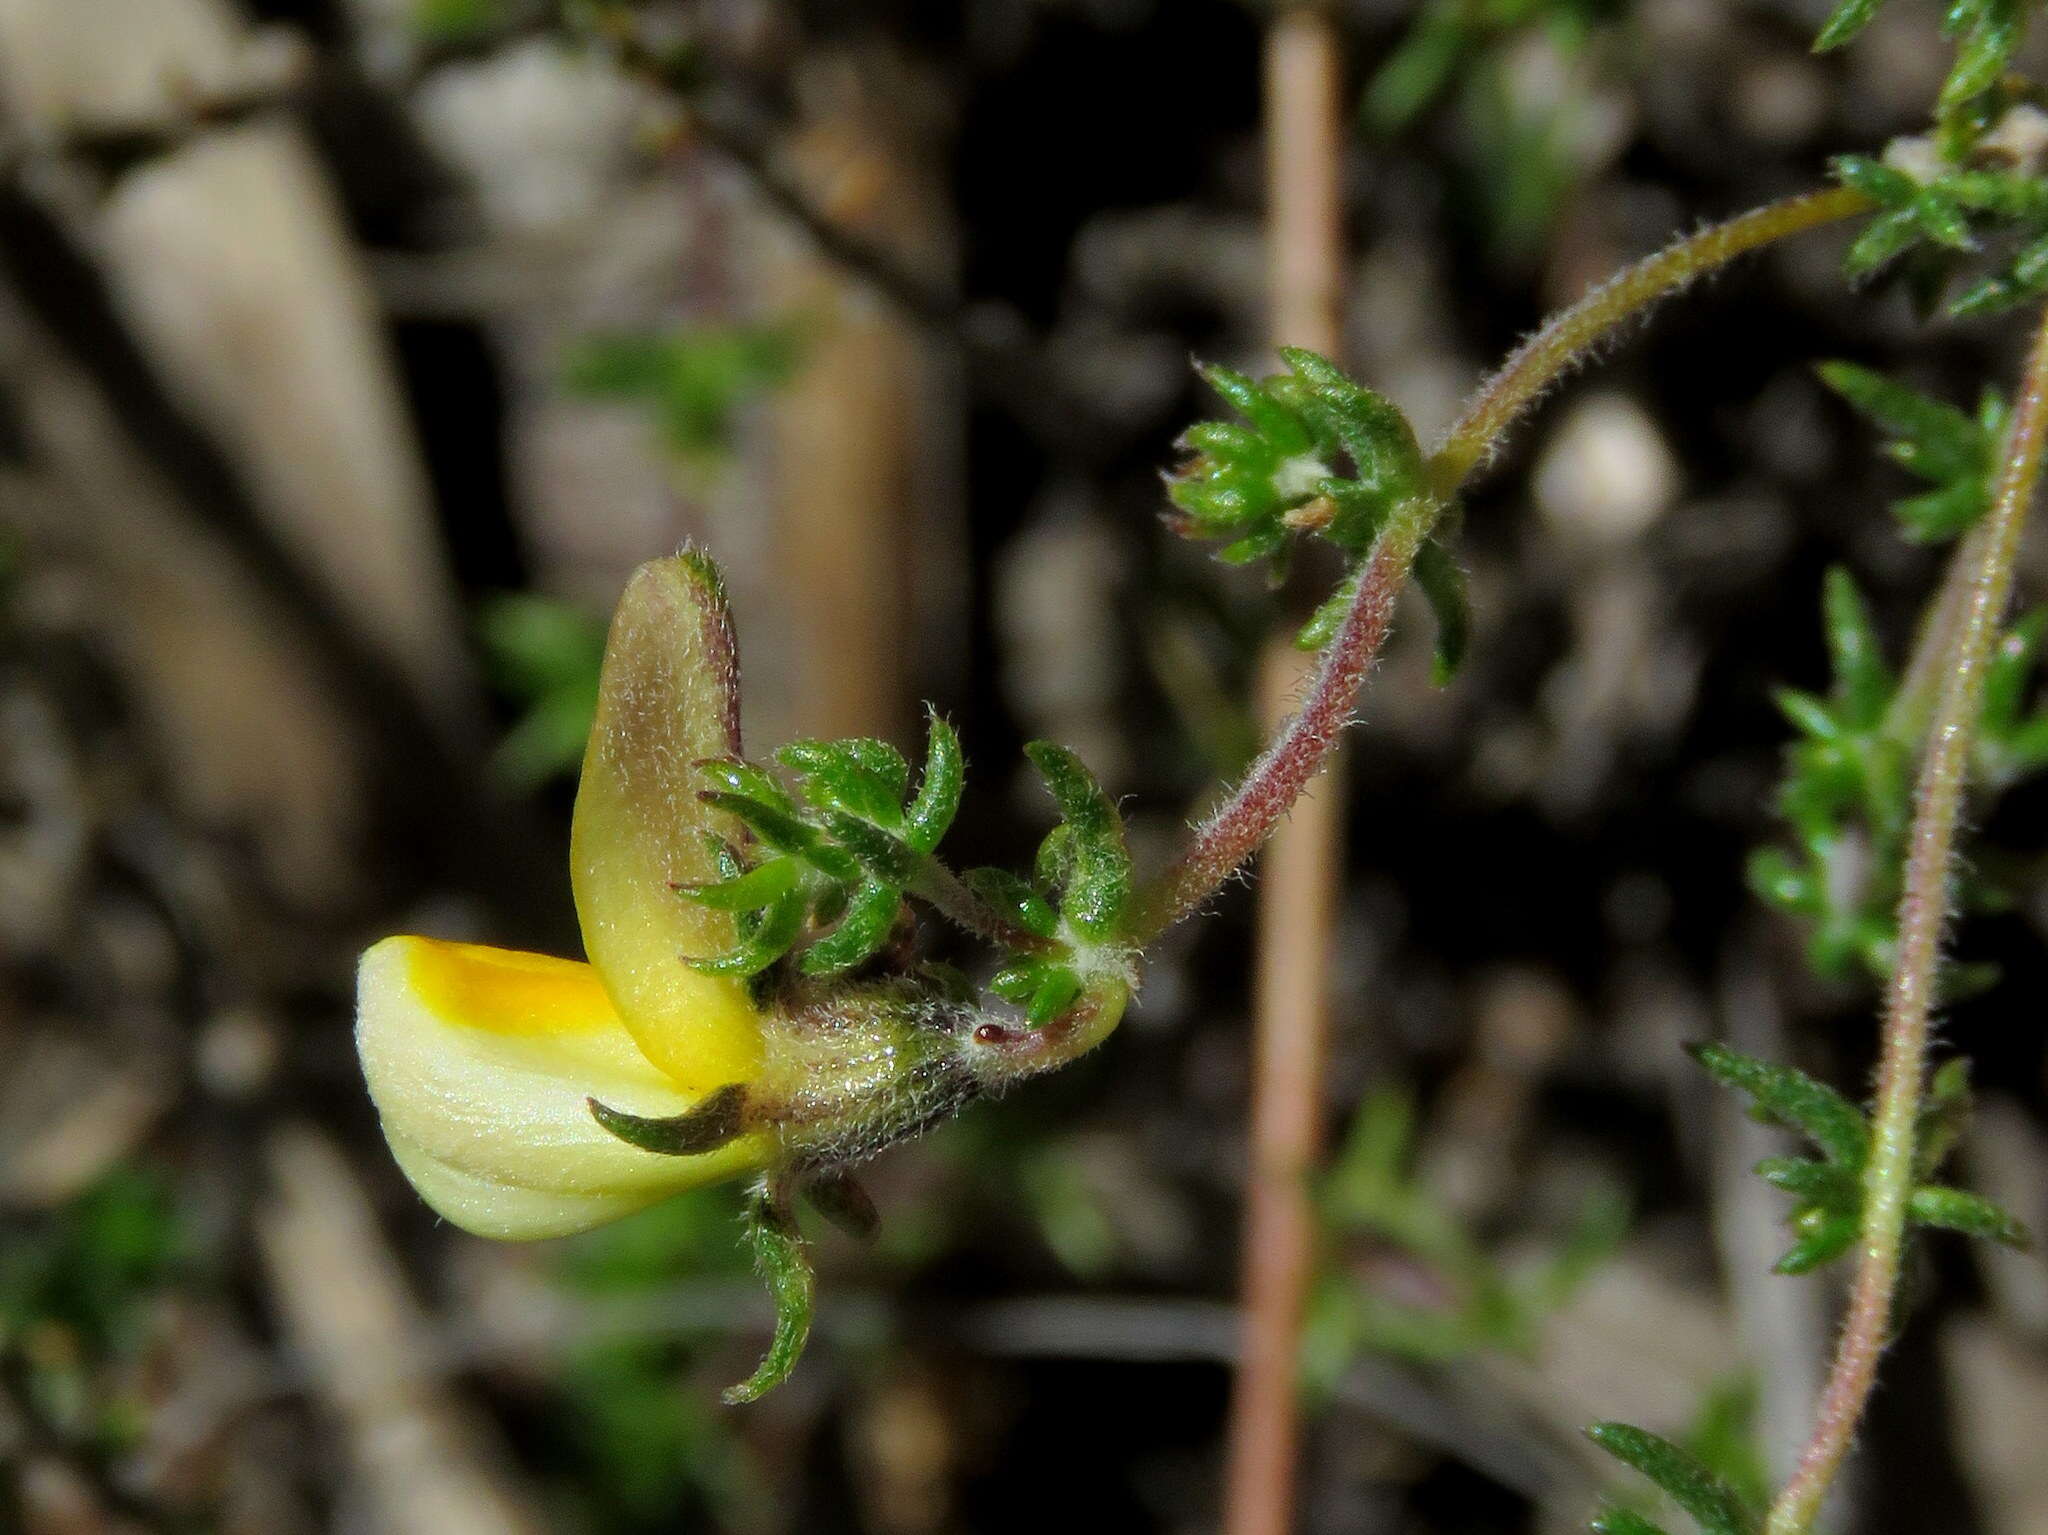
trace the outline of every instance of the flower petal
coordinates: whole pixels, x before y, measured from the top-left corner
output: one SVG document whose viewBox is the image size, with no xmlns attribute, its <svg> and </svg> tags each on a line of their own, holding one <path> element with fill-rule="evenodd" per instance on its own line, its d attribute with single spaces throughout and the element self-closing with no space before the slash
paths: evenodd
<svg viewBox="0 0 2048 1535">
<path fill-rule="evenodd" d="M 672 887 L 718 879 L 711 838 L 739 839 L 737 825 L 698 800 L 704 783 L 696 761 L 738 752 L 737 657 L 718 570 L 703 555 L 688 551 L 640 567 L 619 602 L 604 655 L 598 707 L 583 767 L 572 831 L 572 876 L 585 947 L 622 1019 L 649 1059 L 699 1094 L 755 1075 L 760 1051 L 759 1023 L 744 982 L 701 974 L 683 961 L 729 951 L 738 942 L 733 914 L 698 907 Z"/>
<path fill-rule="evenodd" d="M 629 1146 L 595 1122 L 588 1098 L 647 1117 L 684 1114 L 701 1098 L 650 1063 L 626 1031 L 591 966 L 544 956 L 414 937 L 379 942 L 364 955 L 359 969 L 357 1042 L 365 1074 L 393 1152 L 423 1198 L 448 1220 L 482 1236 L 524 1240 L 582 1230 L 679 1192 L 760 1166 L 768 1151 L 766 1135 L 755 1131 L 702 1156 L 664 1156 Z"/>
</svg>

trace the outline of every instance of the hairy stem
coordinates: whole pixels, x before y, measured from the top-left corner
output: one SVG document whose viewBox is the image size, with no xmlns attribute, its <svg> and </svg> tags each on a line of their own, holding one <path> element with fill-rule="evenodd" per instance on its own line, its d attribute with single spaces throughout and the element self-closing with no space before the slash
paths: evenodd
<svg viewBox="0 0 2048 1535">
<path fill-rule="evenodd" d="M 1475 397 L 1434 454 L 1430 468 L 1435 489 L 1447 500 L 1482 463 L 1516 419 L 1614 329 L 1652 303 L 1674 293 L 1736 257 L 1780 239 L 1868 211 L 1873 205 L 1861 192 L 1838 187 L 1778 200 L 1678 241 L 1633 266 L 1548 321 L 1516 350 Z"/>
<path fill-rule="evenodd" d="M 1642 261 L 1547 322 L 1480 390 L 1429 461 L 1431 496 L 1398 509 L 1373 547 L 1349 611 L 1329 645 L 1300 711 L 1283 728 L 1232 795 L 1198 826 L 1183 856 L 1142 892 L 1132 934 L 1140 945 L 1200 908 L 1262 845 L 1321 767 L 1353 712 L 1356 694 L 1387 633 L 1395 601 L 1417 553 L 1462 486 L 1517 418 L 1603 339 L 1654 302 L 1742 255 L 1784 238 L 1867 212 L 1871 205 L 1861 193 L 1839 187 L 1778 201 L 1687 237 Z"/>
<path fill-rule="evenodd" d="M 1956 614 L 1917 783 L 1903 892 L 1898 909 L 1899 950 L 1886 1001 L 1870 1161 L 1865 1170 L 1860 1256 L 1845 1322 L 1811 1438 L 1792 1477 L 1770 1511 L 1766 1535 L 1802 1535 L 1811 1528 L 1864 1413 L 1890 1327 L 1913 1175 L 1931 1010 L 1936 997 L 1942 942 L 1951 907 L 1953 850 L 1977 727 L 1984 679 L 2010 598 L 2015 554 L 2039 479 L 2044 441 L 2048 441 L 2048 313 L 2044 313 L 2034 338 L 2012 416 L 1984 530 L 1969 546 L 1976 555 Z"/>
</svg>

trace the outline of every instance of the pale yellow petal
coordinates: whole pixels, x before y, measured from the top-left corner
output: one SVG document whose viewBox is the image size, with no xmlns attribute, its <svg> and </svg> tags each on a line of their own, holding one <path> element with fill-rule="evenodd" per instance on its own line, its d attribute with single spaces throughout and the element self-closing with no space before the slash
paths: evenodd
<svg viewBox="0 0 2048 1535">
<path fill-rule="evenodd" d="M 625 1144 L 594 1122 L 586 1100 L 592 1097 L 636 1115 L 669 1116 L 689 1111 L 700 1097 L 649 1062 L 626 1031 L 591 967 L 571 960 L 401 936 L 381 942 L 364 954 L 359 971 L 357 1041 L 365 1075 L 394 1153 L 426 1201 L 453 1223 L 486 1236 L 522 1238 L 565 1234 L 638 1209 L 674 1192 L 735 1175 L 761 1163 L 768 1150 L 758 1132 L 704 1156 L 666 1157 Z"/>
<path fill-rule="evenodd" d="M 738 752 L 736 656 L 728 611 L 715 567 L 699 554 L 686 553 L 641 566 L 620 600 L 605 651 L 598 704 L 576 803 L 572 839 L 572 877 L 585 947 L 623 1021 L 650 1060 L 698 1093 L 753 1077 L 761 1051 L 758 1022 L 743 982 L 701 974 L 683 961 L 727 951 L 738 942 L 732 916 L 688 902 L 673 887 L 719 877 L 706 834 L 735 837 L 732 821 L 697 798 L 706 783 L 695 762 Z"/>
</svg>

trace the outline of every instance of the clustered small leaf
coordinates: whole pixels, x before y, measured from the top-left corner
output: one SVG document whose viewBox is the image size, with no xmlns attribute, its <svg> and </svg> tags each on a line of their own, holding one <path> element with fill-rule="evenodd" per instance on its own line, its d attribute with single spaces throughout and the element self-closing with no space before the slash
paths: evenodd
<svg viewBox="0 0 2048 1535">
<path fill-rule="evenodd" d="M 1866 156 L 1841 156 L 1832 163 L 1837 179 L 1870 197 L 1878 209 L 1845 256 L 1845 270 L 1852 279 L 1864 278 L 1901 257 L 1914 257 L 1918 289 L 1929 306 L 1944 292 L 1963 258 L 1981 254 L 1988 239 L 1998 239 L 2000 256 L 1948 303 L 1950 313 L 1965 317 L 2008 309 L 2048 290 L 2048 177 L 1953 156 L 1925 179 L 1886 161 Z"/>
<path fill-rule="evenodd" d="M 1790 1223 L 1799 1237 L 1774 1268 L 1781 1274 L 1804 1274 L 1844 1254 L 1855 1241 L 1862 1221 L 1864 1169 L 1869 1157 L 1872 1131 L 1866 1114 L 1836 1091 L 1795 1068 L 1763 1061 L 1716 1044 L 1701 1044 L 1689 1052 L 1721 1083 L 1747 1095 L 1757 1118 L 1800 1131 L 1816 1144 L 1822 1157 L 1773 1157 L 1762 1160 L 1754 1171 L 1768 1183 L 1796 1197 Z M 1915 1188 L 1908 1205 L 1908 1223 L 1954 1230 L 2018 1247 L 2030 1242 L 2024 1226 L 1989 1200 L 1947 1185 L 1929 1182 L 1960 1135 L 1970 1110 L 1968 1062 L 1953 1058 L 1935 1072 L 1918 1120 L 1915 1143 Z"/>
<path fill-rule="evenodd" d="M 1956 55 L 1937 101 L 1937 112 L 1945 118 L 1963 117 L 2000 83 L 2023 39 L 2031 5 L 2028 0 L 1945 0 L 1942 27 L 1945 35 L 1956 40 Z M 1816 39 L 1816 51 L 1829 51 L 1847 44 L 1869 24 L 1885 0 L 1840 0 Z"/>
<path fill-rule="evenodd" d="M 1909 541 L 1929 544 L 1949 541 L 1968 529 L 1989 509 L 1991 476 L 2007 418 L 2003 400 L 1987 388 L 1974 416 L 1868 369 L 1840 361 L 1821 364 L 1817 371 L 1828 386 L 1892 435 L 1881 451 L 1904 469 L 1935 486 L 1931 491 L 1895 502 L 1892 509 Z"/>
<path fill-rule="evenodd" d="M 1761 1525 L 1757 1516 L 1730 1487 L 1681 1446 L 1645 1430 L 1615 1421 L 1591 1425 L 1586 1434 L 1595 1444 L 1654 1483 L 1694 1521 L 1703 1535 L 1755 1535 Z M 1659 1525 L 1624 1509 L 1609 1507 L 1594 1520 L 1590 1528 L 1602 1535 L 1665 1535 Z"/>
<path fill-rule="evenodd" d="M 736 949 L 691 963 L 713 974 L 757 975 L 801 945 L 797 968 L 809 976 L 840 973 L 868 961 L 887 943 L 899 920 L 905 893 L 918 885 L 956 812 L 963 788 L 964 765 L 956 733 L 935 714 L 929 724 L 926 766 L 913 795 L 908 764 L 895 748 L 879 740 L 802 741 L 784 747 L 776 756 L 801 782 L 801 799 L 756 765 L 723 758 L 702 765 L 715 785 L 703 798 L 742 822 L 758 842 L 751 865 L 732 847 L 720 848 L 721 880 L 679 890 L 680 897 L 741 914 L 741 940 Z"/>
<path fill-rule="evenodd" d="M 1912 742 L 1919 725 L 1882 648 L 1865 601 L 1847 572 L 1837 568 L 1823 582 L 1823 617 L 1834 682 L 1826 696 L 1785 688 L 1775 702 L 1798 733 L 1788 750 L 1776 807 L 1792 833 L 1795 848 L 1765 847 L 1750 858 L 1750 885 L 1766 904 L 1812 923 L 1807 958 L 1818 975 L 1844 981 L 1861 972 L 1880 983 L 1890 976 L 1896 937 L 1896 909 L 1911 813 Z M 1984 793 L 1996 793 L 2048 765 L 2048 712 L 2025 712 L 2048 612 L 2026 616 L 2005 635 L 1987 673 L 1972 778 Z M 1959 872 L 1956 899 L 1965 910 L 2001 910 L 2010 898 L 1988 871 L 1973 867 Z M 1990 965 L 1949 965 L 1942 982 L 1950 999 L 1978 992 L 1997 978 Z M 1927 433 L 1917 428 L 1901 444 L 1923 443 Z"/>
<path fill-rule="evenodd" d="M 1406 417 L 1386 398 L 1354 381 L 1324 357 L 1301 348 L 1279 350 L 1289 371 L 1259 381 L 1221 366 L 1202 366 L 1202 377 L 1244 418 L 1242 423 L 1208 421 L 1189 428 L 1178 445 L 1192 456 L 1167 476 L 1171 527 L 1189 538 L 1222 542 L 1216 558 L 1238 565 L 1273 559 L 1277 574 L 1296 537 L 1312 532 L 1342 550 L 1351 566 L 1346 578 L 1301 631 L 1297 642 L 1310 650 L 1328 643 L 1341 624 L 1374 541 L 1396 509 L 1429 494 L 1423 457 Z M 1454 519 L 1446 517 L 1416 560 L 1418 582 L 1435 611 L 1439 628 L 1438 676 L 1447 679 L 1456 669 L 1469 627 L 1461 571 L 1442 541 L 1453 535 Z"/>
</svg>

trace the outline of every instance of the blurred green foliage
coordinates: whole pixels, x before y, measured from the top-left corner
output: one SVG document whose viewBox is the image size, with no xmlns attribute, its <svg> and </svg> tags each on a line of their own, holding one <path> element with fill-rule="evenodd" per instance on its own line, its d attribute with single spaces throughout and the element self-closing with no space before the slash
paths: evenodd
<svg viewBox="0 0 2048 1535">
<path fill-rule="evenodd" d="M 794 373 L 802 351 L 797 327 L 787 324 L 690 326 L 662 335 L 590 336 L 571 349 L 564 363 L 564 382 L 570 392 L 590 398 L 633 401 L 646 407 L 669 449 L 687 464 L 702 466 L 719 462 L 728 448 L 734 413 L 744 401 L 785 381 Z"/>
<path fill-rule="evenodd" d="M 107 1174 L 83 1194 L 0 1242 L 0 1324 L 11 1338 L 32 1326 L 53 1324 L 65 1328 L 87 1352 L 97 1353 L 131 1342 L 142 1302 L 187 1271 L 193 1254 L 167 1184 L 145 1171 L 121 1168 Z"/>
<path fill-rule="evenodd" d="M 528 593 L 510 593 L 488 598 L 479 609 L 478 630 L 489 673 L 495 685 L 521 709 L 517 721 L 497 745 L 492 764 L 502 782 L 515 790 L 529 791 L 579 768 L 597 706 L 606 624 L 575 604 Z"/>
<path fill-rule="evenodd" d="M 1543 1319 L 1564 1305 L 1625 1235 L 1629 1211 L 1619 1193 L 1605 1189 L 1592 1195 L 1554 1253 L 1536 1265 L 1512 1271 L 1501 1263 L 1464 1220 L 1411 1172 L 1417 1119 L 1413 1097 L 1402 1088 L 1381 1087 L 1369 1094 L 1354 1118 L 1343 1146 L 1320 1191 L 1319 1204 L 1328 1251 L 1305 1331 L 1306 1375 L 1326 1390 L 1363 1353 L 1383 1353 L 1435 1363 L 1490 1350 L 1526 1353 L 1534 1349 Z M 1367 1257 L 1366 1273 L 1396 1265 L 1409 1274 L 1403 1287 L 1431 1295 L 1427 1300 L 1400 1298 L 1350 1267 L 1354 1253 Z"/>
<path fill-rule="evenodd" d="M 1383 138 L 1407 131 L 1440 102 L 1451 102 L 1468 164 L 1465 185 L 1500 256 L 1519 261 L 1539 251 L 1584 173 L 1580 145 L 1587 103 L 1584 90 L 1547 83 L 1552 72 L 1568 79 L 1598 70 L 1598 50 L 1619 34 L 1629 15 L 1629 0 L 1436 0 L 1423 7 L 1400 44 L 1367 83 L 1359 113 L 1366 131 Z"/>
<path fill-rule="evenodd" d="M 489 35 L 504 25 L 514 6 L 514 0 L 413 0 L 411 15 L 412 29 L 416 36 L 431 43 L 461 42 Z"/>
<path fill-rule="evenodd" d="M 563 1242 L 555 1249 L 554 1272 L 565 1293 L 601 1320 L 614 1307 L 621 1326 L 598 1328 L 566 1350 L 551 1379 L 554 1415 L 566 1427 L 564 1480 L 579 1518 L 609 1535 L 676 1528 L 677 1518 L 700 1506 L 722 1527 L 745 1527 L 745 1506 L 765 1493 L 734 1420 L 693 1384 L 713 1350 L 661 1323 L 655 1313 L 682 1286 L 745 1278 L 747 1255 L 735 1236 L 742 1195 L 733 1187 L 712 1187 L 683 1194 L 622 1221 Z M 722 1351 L 723 1325 L 706 1324 L 703 1337 Z"/>
</svg>

